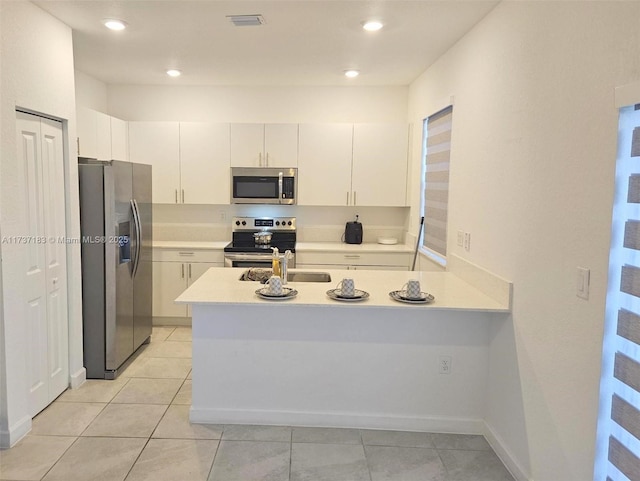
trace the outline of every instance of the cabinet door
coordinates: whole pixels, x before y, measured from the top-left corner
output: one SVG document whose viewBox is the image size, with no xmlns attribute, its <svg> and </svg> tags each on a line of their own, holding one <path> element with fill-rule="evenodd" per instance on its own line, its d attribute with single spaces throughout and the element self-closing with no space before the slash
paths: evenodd
<svg viewBox="0 0 640 481">
<path fill-rule="evenodd" d="M 181 201 L 186 204 L 230 204 L 230 172 L 229 168 L 230 136 L 230 128 L 228 123 L 217 123 L 181 122 L 180 127 L 180 137 Z"/>
<path fill-rule="evenodd" d="M 81 107 L 77 111 L 77 125 L 78 147 L 78 157 L 97 158 L 98 154 L 97 139 L 97 111 Z"/>
<path fill-rule="evenodd" d="M 265 167 L 264 146 L 264 124 L 231 124 L 230 129 L 230 163 L 232 167 Z"/>
<path fill-rule="evenodd" d="M 148 164 L 152 165 L 152 179 L 153 203 L 167 203 L 174 204 L 179 202 L 180 176 L 179 151 L 179 122 L 145 122 L 129 122 L 130 159 L 132 162 Z"/>
<path fill-rule="evenodd" d="M 110 116 L 111 132 L 111 155 L 114 160 L 129 161 L 128 150 L 128 127 L 127 122 Z"/>
<path fill-rule="evenodd" d="M 187 317 L 187 309 L 185 305 L 177 304 L 173 301 L 187 288 L 187 276 L 188 264 L 175 262 L 153 262 L 153 317 Z"/>
<path fill-rule="evenodd" d="M 299 128 L 298 187 L 299 205 L 315 205 L 338 206 L 349 205 L 351 185 L 352 134 L 353 128 L 352 124 L 300 124 Z"/>
<path fill-rule="evenodd" d="M 223 263 L 209 262 L 194 262 L 189 264 L 188 273 L 188 284 L 191 285 L 211 267 L 223 267 Z"/>
<path fill-rule="evenodd" d="M 264 153 L 267 167 L 297 167 L 298 163 L 298 124 L 265 124 L 264 131 Z"/>
<path fill-rule="evenodd" d="M 188 264 L 188 285 L 191 285 L 211 267 L 223 267 L 223 263 L 203 262 L 196 262 Z M 191 307 L 189 304 L 187 312 L 187 316 L 190 317 L 192 316 Z"/>
<path fill-rule="evenodd" d="M 406 199 L 408 128 L 407 124 L 355 124 L 353 136 L 353 166 L 352 187 L 354 199 L 352 204 L 358 206 L 406 206 Z"/>
<path fill-rule="evenodd" d="M 105 161 L 112 160 L 111 141 L 111 125 L 110 116 L 100 112 L 96 112 L 97 138 L 97 159 Z"/>
</svg>

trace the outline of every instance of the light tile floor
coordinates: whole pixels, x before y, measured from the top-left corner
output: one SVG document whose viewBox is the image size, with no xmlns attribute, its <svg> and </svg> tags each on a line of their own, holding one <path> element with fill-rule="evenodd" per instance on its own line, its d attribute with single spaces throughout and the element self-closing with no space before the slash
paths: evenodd
<svg viewBox="0 0 640 481">
<path fill-rule="evenodd" d="M 77 390 L 68 390 L 34 419 L 32 431 L 14 447 L 0 452 L 0 480 L 89 481 L 440 481 L 510 481 L 514 480 L 482 436 L 369 430 L 270 426 L 214 425 L 189 424 L 188 416 L 191 394 L 191 329 L 186 327 L 155 327 L 151 341 L 116 381 L 89 380 Z"/>
</svg>

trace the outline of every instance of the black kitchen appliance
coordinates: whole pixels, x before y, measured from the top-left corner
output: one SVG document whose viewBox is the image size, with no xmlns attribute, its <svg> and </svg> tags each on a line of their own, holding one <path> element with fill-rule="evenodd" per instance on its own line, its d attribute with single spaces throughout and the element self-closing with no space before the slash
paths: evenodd
<svg viewBox="0 0 640 481">
<path fill-rule="evenodd" d="M 358 222 L 358 215 L 356 215 L 356 220 L 352 222 L 348 222 L 346 223 L 344 239 L 346 244 L 361 244 L 363 239 L 363 228 L 362 223 Z"/>
<path fill-rule="evenodd" d="M 297 180 L 297 168 L 259 168 L 231 167 L 231 204 L 272 204 L 291 205 L 296 204 Z"/>
<path fill-rule="evenodd" d="M 277 247 L 282 254 L 290 250 L 294 256 L 289 262 L 289 267 L 295 267 L 296 227 L 296 217 L 235 217 L 232 222 L 232 241 L 224 249 L 225 267 L 261 267 L 270 268 L 272 264 L 272 247 Z"/>
</svg>

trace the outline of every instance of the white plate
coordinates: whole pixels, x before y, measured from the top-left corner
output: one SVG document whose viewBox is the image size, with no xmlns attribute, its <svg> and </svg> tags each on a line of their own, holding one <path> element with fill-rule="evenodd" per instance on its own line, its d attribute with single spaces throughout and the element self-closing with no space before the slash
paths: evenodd
<svg viewBox="0 0 640 481">
<path fill-rule="evenodd" d="M 264 288 L 256 290 L 255 293 L 259 297 L 263 299 L 272 300 L 283 300 L 290 299 L 294 297 L 298 294 L 298 291 L 294 289 L 286 287 L 283 287 L 283 295 L 274 295 L 270 293 L 268 288 Z"/>
<path fill-rule="evenodd" d="M 394 245 L 398 243 L 398 239 L 396 238 L 391 238 L 379 237 L 377 238 L 377 242 L 378 244 L 389 245 Z"/>
<path fill-rule="evenodd" d="M 432 303 L 435 299 L 433 295 L 426 293 L 422 293 L 426 295 L 424 299 L 415 299 L 417 300 L 407 298 L 402 296 L 403 291 L 391 291 L 389 294 L 390 297 L 396 301 L 411 304 L 427 304 Z"/>
<path fill-rule="evenodd" d="M 356 296 L 350 297 L 346 297 L 341 295 L 341 289 L 331 289 L 326 292 L 327 296 L 335 300 L 349 302 L 355 302 L 364 300 L 368 298 L 369 294 L 368 292 L 356 289 L 354 291 Z"/>
</svg>

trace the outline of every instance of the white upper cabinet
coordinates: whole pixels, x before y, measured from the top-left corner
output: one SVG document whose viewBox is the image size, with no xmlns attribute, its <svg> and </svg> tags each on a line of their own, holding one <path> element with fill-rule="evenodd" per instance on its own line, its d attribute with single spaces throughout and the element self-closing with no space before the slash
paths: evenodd
<svg viewBox="0 0 640 481">
<path fill-rule="evenodd" d="M 230 132 L 228 123 L 183 122 L 130 122 L 129 129 L 130 161 L 134 162 L 152 164 L 153 202 L 175 204 L 229 204 L 230 173 L 229 167 Z"/>
<path fill-rule="evenodd" d="M 330 124 L 299 124 L 298 194 L 298 204 L 306 205 L 341 206 L 350 205 L 351 189 L 352 141 L 353 128 L 352 124 L 328 123 Z"/>
<path fill-rule="evenodd" d="M 266 167 L 296 167 L 298 164 L 298 139 L 299 133 L 298 124 L 265 124 L 264 149 L 264 155 L 266 162 Z"/>
<path fill-rule="evenodd" d="M 118 160 L 127 161 L 129 160 L 128 149 L 128 122 L 112 117 L 110 117 L 111 137 L 111 155 L 113 159 Z"/>
<path fill-rule="evenodd" d="M 406 199 L 407 163 L 408 141 L 408 124 L 355 124 L 353 134 L 352 205 L 363 206 L 406 206 Z"/>
<path fill-rule="evenodd" d="M 408 125 L 401 124 L 300 124 L 299 151 L 299 183 L 298 196 L 300 205 L 355 206 L 406 206 L 406 188 L 408 137 Z"/>
<path fill-rule="evenodd" d="M 108 161 L 113 159 L 111 147 L 111 125 L 110 116 L 100 112 L 95 112 L 96 116 L 97 134 L 97 160 Z"/>
<path fill-rule="evenodd" d="M 152 165 L 152 181 L 153 203 L 180 203 L 180 174 L 179 151 L 180 147 L 179 138 L 179 122 L 162 122 L 140 121 L 138 122 L 129 122 L 129 146 L 130 160 L 134 162 Z"/>
<path fill-rule="evenodd" d="M 97 111 L 81 107 L 77 111 L 77 124 L 78 146 L 78 157 L 94 158 L 98 157 L 97 124 Z"/>
<path fill-rule="evenodd" d="M 128 141 L 127 137 L 128 133 L 128 124 L 127 122 L 97 111 L 91 109 L 80 107 L 77 112 L 78 156 L 107 161 L 112 160 L 128 160 Z"/>
<path fill-rule="evenodd" d="M 230 200 L 230 171 L 229 166 L 230 144 L 230 124 L 220 123 L 180 122 L 180 160 L 181 182 L 180 202 L 187 204 L 228 204 Z"/>
<path fill-rule="evenodd" d="M 230 131 L 230 162 L 232 167 L 296 167 L 298 162 L 298 124 L 231 124 Z"/>
</svg>

